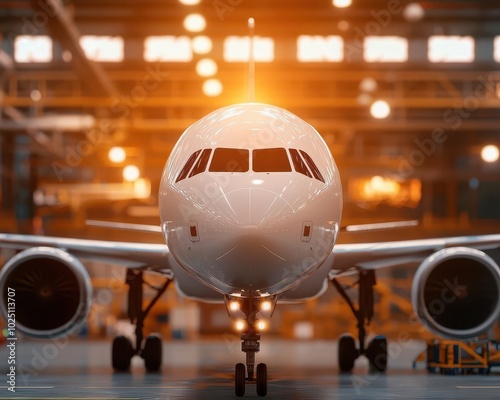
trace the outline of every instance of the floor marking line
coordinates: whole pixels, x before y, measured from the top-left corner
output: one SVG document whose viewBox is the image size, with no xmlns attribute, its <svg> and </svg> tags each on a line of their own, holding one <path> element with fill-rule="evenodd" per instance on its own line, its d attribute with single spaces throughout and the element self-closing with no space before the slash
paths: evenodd
<svg viewBox="0 0 500 400">
<path fill-rule="evenodd" d="M 16 389 L 53 389 L 56 387 L 54 386 L 17 386 L 16 384 Z M 0 389 L 5 389 L 10 388 L 10 386 L 0 386 Z"/>
<path fill-rule="evenodd" d="M 500 389 L 500 386 L 456 386 L 456 388 L 461 389 Z"/>
<path fill-rule="evenodd" d="M 80 389 L 144 389 L 144 386 L 124 386 L 120 387 L 118 386 L 111 386 L 107 387 L 105 386 L 83 386 L 85 387 L 80 387 Z M 162 389 L 182 389 L 186 387 L 181 386 L 155 386 L 155 388 Z"/>
</svg>

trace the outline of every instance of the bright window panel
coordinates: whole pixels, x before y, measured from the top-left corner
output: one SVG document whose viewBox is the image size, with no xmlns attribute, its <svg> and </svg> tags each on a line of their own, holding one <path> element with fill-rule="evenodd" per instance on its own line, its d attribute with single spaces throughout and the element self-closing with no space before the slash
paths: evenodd
<svg viewBox="0 0 500 400">
<path fill-rule="evenodd" d="M 431 36 L 428 41 L 428 61 L 437 63 L 442 62 L 473 62 L 475 57 L 474 54 L 474 39 L 470 36 Z"/>
<path fill-rule="evenodd" d="M 160 61 L 169 62 L 190 62 L 193 57 L 191 39 L 186 36 L 153 36 L 145 38 L 144 57 L 145 61 L 150 62 Z"/>
<path fill-rule="evenodd" d="M 250 38 L 248 37 L 229 36 L 224 41 L 224 59 L 228 62 L 245 62 L 249 60 L 250 50 Z M 254 55 L 255 61 L 262 62 L 272 62 L 274 59 L 274 40 L 270 38 L 256 36 L 254 39 Z"/>
<path fill-rule="evenodd" d="M 51 62 L 53 58 L 53 44 L 52 39 L 48 36 L 34 36 L 22 35 L 15 38 L 14 47 L 14 55 L 15 61 L 19 63 L 40 62 L 42 63 Z"/>
<path fill-rule="evenodd" d="M 297 59 L 302 62 L 339 62 L 343 60 L 343 49 L 344 45 L 342 37 L 338 36 L 316 36 L 300 35 L 297 40 Z"/>
<path fill-rule="evenodd" d="M 82 36 L 80 39 L 80 44 L 87 58 L 90 60 L 101 62 L 122 62 L 124 58 L 124 42 L 122 37 L 100 36 Z"/>
<path fill-rule="evenodd" d="M 494 39 L 494 59 L 496 62 L 500 62 L 500 36 L 496 36 Z"/>
<path fill-rule="evenodd" d="M 408 59 L 408 42 L 406 38 L 395 36 L 367 36 L 364 41 L 364 60 L 367 62 L 406 62 Z"/>
</svg>

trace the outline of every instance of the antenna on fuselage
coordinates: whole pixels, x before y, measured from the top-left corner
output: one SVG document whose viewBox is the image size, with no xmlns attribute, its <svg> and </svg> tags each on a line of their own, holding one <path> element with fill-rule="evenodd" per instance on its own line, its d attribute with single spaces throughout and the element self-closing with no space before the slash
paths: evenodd
<svg viewBox="0 0 500 400">
<path fill-rule="evenodd" d="M 249 87 L 248 94 L 249 98 L 249 102 L 255 102 L 255 68 L 254 45 L 255 23 L 254 18 L 248 18 L 249 38 L 250 42 L 249 61 L 249 74 L 248 81 Z"/>
</svg>

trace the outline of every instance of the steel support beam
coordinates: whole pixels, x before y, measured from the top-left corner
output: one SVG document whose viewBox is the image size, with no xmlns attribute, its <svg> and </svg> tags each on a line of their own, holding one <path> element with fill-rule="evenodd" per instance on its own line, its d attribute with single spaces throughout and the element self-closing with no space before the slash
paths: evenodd
<svg viewBox="0 0 500 400">
<path fill-rule="evenodd" d="M 89 93 L 99 96 L 115 97 L 120 94 L 114 85 L 108 78 L 100 65 L 88 59 L 85 54 L 79 43 L 80 34 L 67 8 L 62 4 L 61 0 L 32 0 L 31 3 L 35 11 L 44 13 L 48 15 L 48 28 L 52 35 L 62 44 L 64 48 L 70 51 L 72 55 L 72 64 L 80 77 L 84 83 L 84 89 Z"/>
</svg>

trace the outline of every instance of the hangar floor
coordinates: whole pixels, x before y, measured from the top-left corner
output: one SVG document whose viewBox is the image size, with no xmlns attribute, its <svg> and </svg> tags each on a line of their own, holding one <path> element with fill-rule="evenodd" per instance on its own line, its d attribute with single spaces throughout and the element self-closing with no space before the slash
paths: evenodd
<svg viewBox="0 0 500 400">
<path fill-rule="evenodd" d="M 131 374 L 114 374 L 110 366 L 110 342 L 88 342 L 76 339 L 69 342 L 33 341 L 21 341 L 16 344 L 16 394 L 9 392 L 6 385 L 7 362 L 9 354 L 5 345 L 0 350 L 0 372 L 4 378 L 0 383 L 0 398 L 73 399 L 204 399 L 233 399 L 232 365 L 243 360 L 238 338 L 227 334 L 220 340 L 176 341 L 164 343 L 164 360 L 162 372 L 157 374 L 144 373 L 142 359 L 133 358 Z M 366 360 L 360 359 L 353 375 L 339 375 L 336 366 L 336 341 L 297 342 L 264 338 L 257 360 L 268 364 L 270 374 L 268 399 L 316 400 L 333 399 L 388 399 L 392 398 L 419 399 L 497 399 L 500 388 L 500 377 L 497 370 L 488 376 L 470 375 L 458 376 L 428 375 L 423 365 L 412 370 L 412 361 L 425 347 L 424 342 L 408 341 L 403 343 L 391 342 L 389 346 L 390 358 L 390 371 L 384 376 L 369 375 Z M 248 384 L 246 398 L 258 398 L 253 387 Z"/>
</svg>

